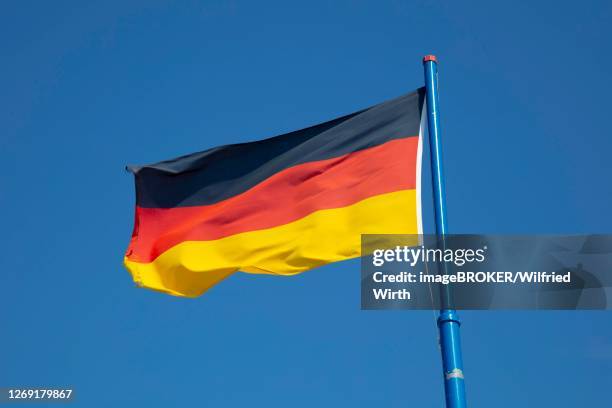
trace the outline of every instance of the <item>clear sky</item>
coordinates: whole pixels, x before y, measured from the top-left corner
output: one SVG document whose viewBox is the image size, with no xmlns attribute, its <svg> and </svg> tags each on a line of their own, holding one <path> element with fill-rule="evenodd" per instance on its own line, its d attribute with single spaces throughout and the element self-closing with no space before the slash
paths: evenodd
<svg viewBox="0 0 612 408">
<path fill-rule="evenodd" d="M 236 275 L 198 299 L 182 299 L 136 288 L 121 262 L 132 230 L 134 198 L 133 178 L 123 170 L 126 164 L 156 161 L 218 145 L 267 137 L 330 119 L 415 89 L 423 84 L 422 55 L 434 52 L 440 59 L 441 112 L 447 182 L 449 227 L 452 232 L 523 233 L 573 233 L 612 232 L 612 138 L 610 127 L 612 9 L 608 1 L 349 1 L 319 2 L 185 1 L 146 1 L 60 2 L 3 1 L 0 10 L 0 210 L 2 225 L 0 268 L 0 386 L 67 385 L 75 387 L 80 407 L 193 405 L 216 407 L 440 407 L 443 403 L 442 374 L 433 312 L 364 312 L 359 309 L 359 261 L 334 264 L 292 278 Z M 475 407 L 555 406 L 556 407 L 610 406 L 612 378 L 612 312 L 462 312 L 462 332 L 468 402 Z"/>
</svg>

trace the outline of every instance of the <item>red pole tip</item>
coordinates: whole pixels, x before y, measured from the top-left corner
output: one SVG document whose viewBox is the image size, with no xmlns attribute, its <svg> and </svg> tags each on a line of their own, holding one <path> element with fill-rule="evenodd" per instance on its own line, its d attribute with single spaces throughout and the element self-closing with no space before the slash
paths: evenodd
<svg viewBox="0 0 612 408">
<path fill-rule="evenodd" d="M 424 63 L 427 62 L 432 61 L 437 63 L 437 59 L 435 55 L 427 55 L 423 57 L 423 61 Z"/>
</svg>

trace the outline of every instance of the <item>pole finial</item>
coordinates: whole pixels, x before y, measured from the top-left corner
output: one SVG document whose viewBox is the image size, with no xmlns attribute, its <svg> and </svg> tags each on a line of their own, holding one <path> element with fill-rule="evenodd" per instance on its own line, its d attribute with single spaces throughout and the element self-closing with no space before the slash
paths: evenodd
<svg viewBox="0 0 612 408">
<path fill-rule="evenodd" d="M 437 63 L 437 59 L 435 55 L 431 55 L 431 54 L 423 57 L 423 63 L 427 62 L 432 61 Z"/>
</svg>

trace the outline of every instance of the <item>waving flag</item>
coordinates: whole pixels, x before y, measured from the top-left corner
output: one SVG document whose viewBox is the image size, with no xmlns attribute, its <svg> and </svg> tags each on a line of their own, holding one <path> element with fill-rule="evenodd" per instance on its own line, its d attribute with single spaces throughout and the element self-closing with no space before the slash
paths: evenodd
<svg viewBox="0 0 612 408">
<path fill-rule="evenodd" d="M 414 92 L 355 113 L 315 126 L 260 141 L 223 146 L 150 165 L 128 167 L 136 180 L 136 209 L 134 231 L 124 262 L 138 285 L 180 296 L 198 296 L 215 284 L 238 271 L 262 274 L 292 275 L 332 262 L 361 256 L 361 234 L 414 234 L 419 232 L 420 207 L 417 189 L 420 177 L 420 129 L 424 95 L 424 88 Z"/>
</svg>

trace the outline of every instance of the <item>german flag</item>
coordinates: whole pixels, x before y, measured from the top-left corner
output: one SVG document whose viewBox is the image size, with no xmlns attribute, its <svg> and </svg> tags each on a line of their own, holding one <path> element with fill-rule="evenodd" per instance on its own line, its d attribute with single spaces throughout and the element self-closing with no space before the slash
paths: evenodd
<svg viewBox="0 0 612 408">
<path fill-rule="evenodd" d="M 337 119 L 301 130 L 259 141 L 222 146 L 154 164 L 127 167 L 135 175 L 136 191 L 135 225 L 124 262 L 137 285 L 179 296 L 195 297 L 237 271 L 259 274 L 292 275 L 332 262 L 361 256 L 361 234 L 417 234 L 420 226 L 420 205 L 417 190 L 420 174 L 420 132 L 424 93 L 422 88 L 414 92 Z"/>
</svg>

